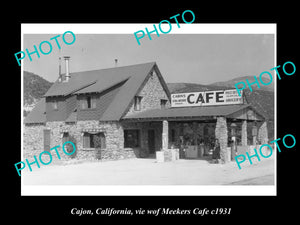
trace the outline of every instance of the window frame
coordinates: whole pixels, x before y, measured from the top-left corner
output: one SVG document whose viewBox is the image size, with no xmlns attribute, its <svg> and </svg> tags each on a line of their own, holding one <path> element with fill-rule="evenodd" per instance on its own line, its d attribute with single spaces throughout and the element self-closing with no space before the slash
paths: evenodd
<svg viewBox="0 0 300 225">
<path fill-rule="evenodd" d="M 142 106 L 141 108 L 141 102 L 143 97 L 141 96 L 135 96 L 134 99 L 134 110 L 137 111 L 141 111 Z"/>
<path fill-rule="evenodd" d="M 91 109 L 92 107 L 92 97 L 90 96 L 86 96 L 87 108 L 87 109 Z"/>
<path fill-rule="evenodd" d="M 166 109 L 166 107 L 168 100 L 166 99 L 160 99 L 160 103 L 161 109 Z"/>
<path fill-rule="evenodd" d="M 140 148 L 141 146 L 141 130 L 139 129 L 124 129 L 124 148 Z M 127 133 L 131 133 L 134 132 L 136 136 L 134 138 L 138 139 L 136 140 L 128 140 L 128 136 L 129 134 Z M 134 145 L 130 144 L 130 141 L 135 143 Z"/>
<path fill-rule="evenodd" d="M 105 132 L 99 132 L 94 134 L 92 133 L 87 132 L 83 132 L 83 140 L 82 145 L 83 149 L 88 150 L 92 150 L 96 149 L 94 145 L 93 139 L 95 135 L 99 135 L 101 139 L 102 137 L 101 144 L 101 149 L 106 149 L 106 137 Z M 88 142 L 88 147 L 87 145 Z"/>
<path fill-rule="evenodd" d="M 62 135 L 62 146 L 65 142 L 69 141 L 70 136 L 69 132 L 63 132 Z"/>
<path fill-rule="evenodd" d="M 52 99 L 52 107 L 54 111 L 58 111 L 58 102 L 55 98 L 53 101 Z"/>
<path fill-rule="evenodd" d="M 96 109 L 97 107 L 97 96 L 88 95 L 81 98 L 83 99 L 80 99 L 80 109 L 83 110 L 87 110 Z"/>
</svg>

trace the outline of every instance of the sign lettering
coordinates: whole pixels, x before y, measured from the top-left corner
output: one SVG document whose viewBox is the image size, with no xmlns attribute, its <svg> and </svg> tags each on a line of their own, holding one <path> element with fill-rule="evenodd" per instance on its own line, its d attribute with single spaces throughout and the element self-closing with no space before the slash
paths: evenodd
<svg viewBox="0 0 300 225">
<path fill-rule="evenodd" d="M 184 93 L 180 93 L 172 94 L 171 97 L 171 106 L 174 107 L 185 107 L 202 106 L 223 105 L 239 104 L 243 104 L 243 97 L 239 95 L 236 89 L 232 89 L 228 90 L 222 90 L 212 91 L 198 92 Z"/>
</svg>

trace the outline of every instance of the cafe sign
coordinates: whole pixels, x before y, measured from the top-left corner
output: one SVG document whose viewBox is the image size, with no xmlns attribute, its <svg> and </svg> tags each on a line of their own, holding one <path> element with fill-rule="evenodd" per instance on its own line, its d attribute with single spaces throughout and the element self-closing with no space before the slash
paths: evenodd
<svg viewBox="0 0 300 225">
<path fill-rule="evenodd" d="M 202 92 L 180 93 L 176 93 L 171 95 L 171 107 L 184 107 L 203 106 L 224 105 L 243 104 L 243 95 L 241 91 L 241 95 L 240 97 L 236 89 L 231 89 L 229 90 L 225 90 L 207 91 Z"/>
</svg>

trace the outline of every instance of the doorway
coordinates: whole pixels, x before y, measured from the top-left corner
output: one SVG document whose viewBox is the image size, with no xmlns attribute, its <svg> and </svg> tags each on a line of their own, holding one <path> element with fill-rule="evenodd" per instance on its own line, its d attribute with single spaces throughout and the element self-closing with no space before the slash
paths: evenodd
<svg viewBox="0 0 300 225">
<path fill-rule="evenodd" d="M 152 128 L 151 130 L 148 130 L 148 144 L 149 154 L 154 154 L 155 152 L 155 132 Z"/>
</svg>

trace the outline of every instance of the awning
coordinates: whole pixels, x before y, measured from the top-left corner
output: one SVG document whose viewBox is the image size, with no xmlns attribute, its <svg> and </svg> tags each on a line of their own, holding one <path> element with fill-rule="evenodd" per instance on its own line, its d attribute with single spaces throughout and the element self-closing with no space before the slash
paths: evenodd
<svg viewBox="0 0 300 225">
<path fill-rule="evenodd" d="M 218 116 L 223 116 L 227 118 L 239 119 L 246 120 L 251 120 L 262 121 L 266 119 L 257 112 L 251 105 L 247 104 L 242 105 L 225 105 L 221 106 L 191 107 L 176 108 L 158 109 L 153 109 L 140 112 L 128 115 L 122 118 L 122 120 L 158 120 L 156 121 L 162 120 L 166 120 L 173 121 L 171 120 L 192 119 L 207 119 L 211 118 L 214 119 Z"/>
</svg>

